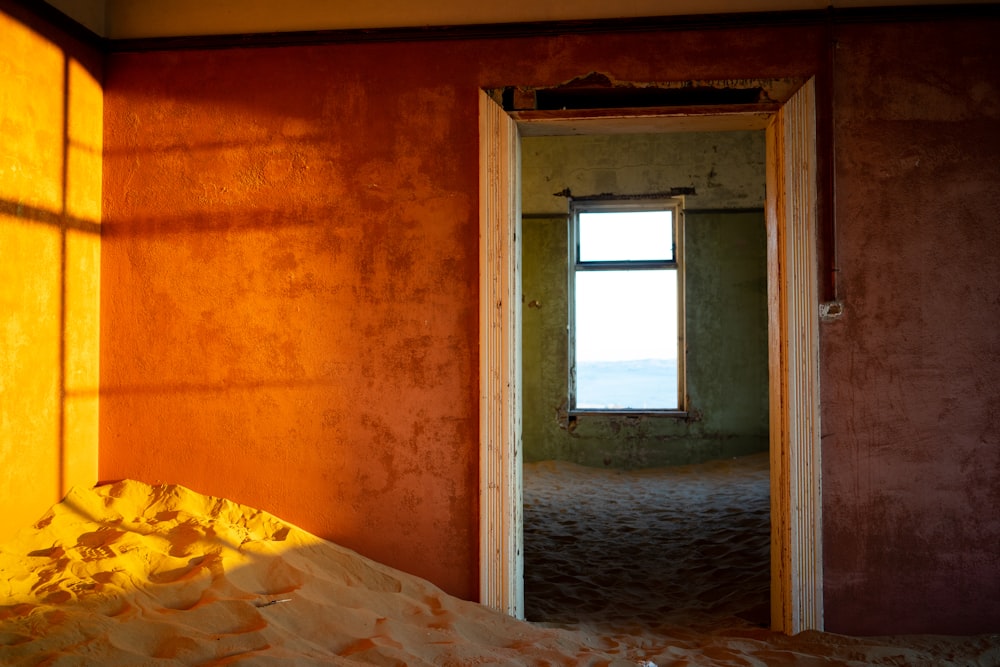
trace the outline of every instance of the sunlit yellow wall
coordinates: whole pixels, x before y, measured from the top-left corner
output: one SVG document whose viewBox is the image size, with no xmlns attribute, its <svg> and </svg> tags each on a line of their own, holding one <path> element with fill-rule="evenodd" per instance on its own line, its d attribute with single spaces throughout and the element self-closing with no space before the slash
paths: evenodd
<svg viewBox="0 0 1000 667">
<path fill-rule="evenodd" d="M 102 92 L 99 80 L 78 61 L 73 51 L 0 11 L 0 127 L 0 508 L 0 540 L 34 521 L 72 485 L 96 482 L 99 327 L 100 246 L 99 224 L 102 171 Z"/>
</svg>

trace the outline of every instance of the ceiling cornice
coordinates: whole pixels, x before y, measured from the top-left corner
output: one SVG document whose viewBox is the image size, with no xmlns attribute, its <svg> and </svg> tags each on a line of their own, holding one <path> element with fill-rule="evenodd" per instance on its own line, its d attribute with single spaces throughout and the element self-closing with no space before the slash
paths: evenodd
<svg viewBox="0 0 1000 667">
<path fill-rule="evenodd" d="M 974 18 L 991 19 L 1000 18 L 1000 2 L 979 2 L 955 4 L 918 4 L 883 6 L 828 7 L 824 9 L 740 12 L 592 19 L 558 20 L 400 27 L 275 31 L 110 39 L 101 35 L 55 8 L 53 3 L 100 2 L 104 0 L 4 0 L 0 5 L 19 5 L 76 37 L 105 51 L 114 53 L 170 50 L 248 48 L 340 43 L 417 41 L 506 38 L 607 33 L 726 29 L 834 24 L 953 20 Z"/>
<path fill-rule="evenodd" d="M 279 47 L 284 46 L 368 42 L 431 41 L 510 38 L 610 33 L 737 29 L 815 25 L 920 21 L 939 21 L 974 18 L 1000 18 L 1000 4 L 933 5 L 789 11 L 644 17 L 592 20 L 578 20 L 393 28 L 328 30 L 134 39 L 109 40 L 108 47 L 111 52 L 130 52 L 159 50 Z"/>
</svg>

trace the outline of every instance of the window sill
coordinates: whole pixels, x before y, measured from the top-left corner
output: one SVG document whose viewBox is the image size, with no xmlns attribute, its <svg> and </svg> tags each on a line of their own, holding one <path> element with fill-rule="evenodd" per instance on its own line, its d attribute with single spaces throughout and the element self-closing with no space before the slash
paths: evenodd
<svg viewBox="0 0 1000 667">
<path fill-rule="evenodd" d="M 690 412 L 683 410 L 572 410 L 568 412 L 568 416 L 573 419 L 582 417 L 586 418 L 601 417 L 649 417 L 666 418 L 682 420 L 688 420 L 690 417 Z"/>
</svg>

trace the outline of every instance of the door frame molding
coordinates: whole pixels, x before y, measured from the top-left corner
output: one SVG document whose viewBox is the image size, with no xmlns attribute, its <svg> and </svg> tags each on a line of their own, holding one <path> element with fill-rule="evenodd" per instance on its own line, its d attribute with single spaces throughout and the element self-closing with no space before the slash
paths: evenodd
<svg viewBox="0 0 1000 667">
<path fill-rule="evenodd" d="M 771 523 L 771 629 L 791 634 L 823 628 L 823 596 L 818 324 L 816 95 L 814 78 L 809 80 L 775 111 L 748 111 L 741 116 L 748 129 L 766 129 L 767 228 Z M 480 603 L 523 619 L 523 539 L 521 485 L 520 198 L 519 123 L 485 92 L 480 90 L 480 444 Z M 689 127 L 694 119 L 699 131 L 732 126 L 733 114 L 666 112 L 658 119 L 664 126 Z M 545 123 L 555 127 L 567 119 L 550 112 L 544 119 L 520 121 L 533 134 L 545 134 Z M 586 126 L 579 111 L 569 112 L 576 127 Z M 622 113 L 622 122 L 629 122 L 629 113 Z M 649 120 L 648 113 L 634 115 Z"/>
<path fill-rule="evenodd" d="M 516 241 L 520 238 L 520 139 L 515 121 L 484 91 L 480 91 L 480 191 L 479 204 L 480 226 L 480 298 L 480 453 L 479 457 L 480 513 L 480 603 L 518 618 L 523 618 L 523 544 L 521 482 L 521 325 L 520 249 Z"/>
</svg>

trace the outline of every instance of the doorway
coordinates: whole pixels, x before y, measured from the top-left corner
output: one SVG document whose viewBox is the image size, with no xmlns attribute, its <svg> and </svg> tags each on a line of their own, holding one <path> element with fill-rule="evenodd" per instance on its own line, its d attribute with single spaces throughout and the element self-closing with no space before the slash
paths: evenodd
<svg viewBox="0 0 1000 667">
<path fill-rule="evenodd" d="M 525 615 L 531 621 L 603 623 L 630 618 L 653 624 L 668 617 L 677 624 L 735 615 L 757 625 L 768 623 L 767 331 L 764 130 L 521 137 L 522 412 Z M 606 255 L 619 260 L 608 268 L 592 259 Z M 665 200 L 667 191 L 686 193 Z M 671 261 L 634 259 L 664 256 Z"/>
<path fill-rule="evenodd" d="M 816 278 L 815 93 L 811 79 L 773 111 L 745 109 L 723 114 L 621 113 L 616 120 L 627 123 L 640 117 L 643 123 L 695 124 L 712 129 L 731 129 L 734 123 L 767 131 L 768 374 L 771 399 L 770 421 L 771 551 L 771 629 L 793 633 L 806 629 L 822 629 L 822 581 L 820 529 L 818 397 L 818 308 Z M 587 124 L 586 114 L 545 113 L 544 118 L 515 120 L 483 91 L 480 100 L 481 172 L 480 220 L 481 306 L 480 602 L 518 617 L 523 617 L 523 528 L 521 512 L 521 388 L 519 349 L 521 311 L 520 256 L 519 128 L 544 127 L 547 132 L 570 119 L 576 132 Z"/>
</svg>

